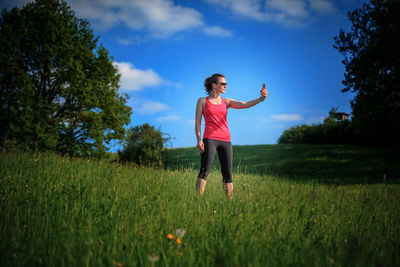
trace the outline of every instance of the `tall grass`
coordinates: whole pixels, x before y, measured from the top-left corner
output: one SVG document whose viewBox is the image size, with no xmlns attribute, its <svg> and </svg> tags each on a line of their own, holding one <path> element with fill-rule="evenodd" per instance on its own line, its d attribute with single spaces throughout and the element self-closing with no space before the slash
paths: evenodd
<svg viewBox="0 0 400 267">
<path fill-rule="evenodd" d="M 235 266 L 283 266 L 293 265 L 316 266 L 362 266 L 366 265 L 395 266 L 400 265 L 400 208 L 400 187 L 397 183 L 351 184 L 327 184 L 312 180 L 297 180 L 287 175 L 234 173 L 235 194 L 232 200 L 226 198 L 222 190 L 220 173 L 216 170 L 209 174 L 205 196 L 199 196 L 195 191 L 196 169 L 189 168 L 173 169 L 149 169 L 88 159 L 72 159 L 52 154 L 33 155 L 25 153 L 9 153 L 0 155 L 0 223 L 0 262 L 5 266 L 141 266 L 212 266 L 216 265 Z M 176 229 L 187 229 L 179 245 L 175 233 Z M 174 238 L 168 241 L 167 234 L 173 234 Z M 156 261 L 152 263 L 149 258 L 153 254 Z"/>
</svg>

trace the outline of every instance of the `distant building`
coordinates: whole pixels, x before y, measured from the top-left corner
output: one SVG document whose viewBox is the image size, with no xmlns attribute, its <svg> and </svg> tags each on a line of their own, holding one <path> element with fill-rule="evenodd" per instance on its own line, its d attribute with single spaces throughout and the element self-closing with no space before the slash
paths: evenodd
<svg viewBox="0 0 400 267">
<path fill-rule="evenodd" d="M 341 121 L 348 120 L 349 116 L 349 114 L 341 112 L 329 112 L 330 116 L 338 120 L 339 121 Z"/>
</svg>

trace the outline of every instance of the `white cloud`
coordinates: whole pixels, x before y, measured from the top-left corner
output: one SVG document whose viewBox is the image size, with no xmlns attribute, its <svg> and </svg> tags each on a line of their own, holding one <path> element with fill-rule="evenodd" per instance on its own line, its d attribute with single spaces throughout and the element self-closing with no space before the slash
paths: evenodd
<svg viewBox="0 0 400 267">
<path fill-rule="evenodd" d="M 138 91 L 146 87 L 154 87 L 159 86 L 163 84 L 169 84 L 167 85 L 173 84 L 169 81 L 167 81 L 160 77 L 156 72 L 151 69 L 142 70 L 137 68 L 132 64 L 128 62 L 114 62 L 114 64 L 118 69 L 118 71 L 121 75 L 121 90 L 128 91 Z"/>
<path fill-rule="evenodd" d="M 137 112 L 138 114 L 145 115 L 151 115 L 160 112 L 166 111 L 170 109 L 170 108 L 167 104 L 160 102 L 146 99 L 142 99 L 134 98 L 135 99 L 130 99 L 129 104 L 133 109 L 133 113 Z"/>
<path fill-rule="evenodd" d="M 261 2 L 260 0 L 206 0 L 206 2 L 208 2 L 212 4 L 218 5 L 231 10 L 234 14 L 252 18 L 258 20 L 264 20 L 262 12 L 260 11 L 262 7 Z"/>
<path fill-rule="evenodd" d="M 218 26 L 213 26 L 211 27 L 206 27 L 205 26 L 204 31 L 207 35 L 220 37 L 225 38 L 232 37 L 233 35 L 234 34 L 230 31 L 225 29 Z"/>
<path fill-rule="evenodd" d="M 273 10 L 276 12 L 283 14 L 284 16 L 291 17 L 307 17 L 308 13 L 306 9 L 306 1 L 292 0 L 268 0 L 270 1 L 266 1 L 266 9 L 269 10 Z"/>
<path fill-rule="evenodd" d="M 163 116 L 157 117 L 157 121 L 159 122 L 174 121 L 180 121 L 181 119 L 181 117 L 177 115 L 165 115 L 167 116 Z"/>
<path fill-rule="evenodd" d="M 208 27 L 204 21 L 202 14 L 194 8 L 186 7 L 176 4 L 171 0 L 115 0 L 111 1 L 107 0 L 69 0 L 67 1 L 80 17 L 90 20 L 96 26 L 101 29 L 106 30 L 123 24 L 129 28 L 136 31 L 144 31 L 148 37 L 155 38 L 167 38 L 179 32 L 199 28 L 206 28 Z"/>
<path fill-rule="evenodd" d="M 316 116 L 314 117 L 310 117 L 306 120 L 306 124 L 314 124 L 323 123 L 323 119 L 324 120 L 326 116 Z"/>
<path fill-rule="evenodd" d="M 332 13 L 336 11 L 336 9 L 333 4 L 333 2 L 326 0 L 309 0 L 311 7 L 312 8 L 318 12 L 323 13 Z"/>
<path fill-rule="evenodd" d="M 117 39 L 118 43 L 125 45 L 129 45 L 133 44 L 133 41 L 131 39 L 127 38 L 119 38 Z"/>
<path fill-rule="evenodd" d="M 297 114 L 273 114 L 275 115 L 271 115 L 271 118 L 275 120 L 287 122 L 299 121 L 303 120 L 303 117 L 301 115 Z"/>
<path fill-rule="evenodd" d="M 90 20 L 94 26 L 100 29 L 106 30 L 123 24 L 129 28 L 136 31 L 144 31 L 151 38 L 167 38 L 179 32 L 201 28 L 205 34 L 212 36 L 227 37 L 233 37 L 232 32 L 222 27 L 207 25 L 204 20 L 203 14 L 197 10 L 193 8 L 175 4 L 173 0 L 67 0 L 67 2 L 80 17 Z M 205 1 L 223 8 L 229 9 L 233 14 L 262 22 L 273 22 L 287 26 L 301 27 L 305 26 L 316 13 L 323 14 L 337 12 L 333 0 L 205 0 Z M 119 41 L 124 44 L 129 44 L 134 43 L 132 40 L 121 38 Z M 17 0 L 17 4 L 21 5 L 30 1 L 29 0 Z"/>
<path fill-rule="evenodd" d="M 249 18 L 261 22 L 273 22 L 287 26 L 298 27 L 302 27 L 306 25 L 315 13 L 324 13 L 335 12 L 336 10 L 334 6 L 333 1 L 329 0 L 265 0 L 267 1 L 259 0 L 205 0 L 212 4 L 217 5 L 230 10 L 236 15 Z"/>
<path fill-rule="evenodd" d="M 204 24 L 202 14 L 195 9 L 174 4 L 171 0 L 116 0 L 112 1 L 104 0 L 69 0 L 68 2 L 78 15 L 93 21 L 101 28 L 108 29 L 117 26 L 122 23 L 134 30 L 145 30 L 155 37 L 166 37 L 180 31 L 197 27 Z"/>
<path fill-rule="evenodd" d="M 195 120 L 188 120 L 187 123 L 192 126 L 196 125 L 195 124 Z"/>
</svg>

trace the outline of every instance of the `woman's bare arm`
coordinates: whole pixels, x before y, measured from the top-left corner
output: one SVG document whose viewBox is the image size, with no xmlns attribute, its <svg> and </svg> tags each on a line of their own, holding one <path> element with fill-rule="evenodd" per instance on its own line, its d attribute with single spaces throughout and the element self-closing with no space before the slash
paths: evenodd
<svg viewBox="0 0 400 267">
<path fill-rule="evenodd" d="M 202 154 L 204 150 L 204 145 L 201 138 L 201 125 L 202 115 L 205 103 L 205 99 L 200 97 L 197 103 L 195 117 L 195 131 L 197 142 L 197 147 Z"/>
<path fill-rule="evenodd" d="M 247 102 L 235 100 L 233 99 L 226 99 L 227 105 L 229 108 L 240 109 L 249 108 L 263 101 L 264 101 L 268 94 L 268 91 L 264 88 L 260 91 L 261 95 L 259 98 L 248 101 Z"/>
</svg>

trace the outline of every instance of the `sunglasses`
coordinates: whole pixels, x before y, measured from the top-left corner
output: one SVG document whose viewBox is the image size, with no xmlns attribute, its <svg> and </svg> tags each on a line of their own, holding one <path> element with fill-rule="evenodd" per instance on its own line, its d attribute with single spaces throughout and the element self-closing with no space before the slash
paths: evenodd
<svg viewBox="0 0 400 267">
<path fill-rule="evenodd" d="M 215 83 L 217 84 L 225 86 L 227 86 L 227 83 Z"/>
</svg>

